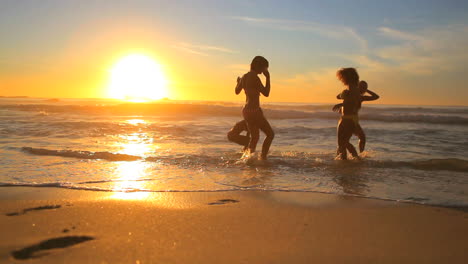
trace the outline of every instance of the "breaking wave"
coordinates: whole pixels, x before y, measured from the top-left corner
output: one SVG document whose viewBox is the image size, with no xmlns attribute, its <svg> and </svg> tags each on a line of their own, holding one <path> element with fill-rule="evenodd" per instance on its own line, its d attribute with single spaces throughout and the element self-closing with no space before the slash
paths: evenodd
<svg viewBox="0 0 468 264">
<path fill-rule="evenodd" d="M 133 161 L 141 159 L 140 157 L 126 154 L 113 153 L 107 152 L 96 152 L 84 151 L 62 150 L 52 150 L 41 148 L 23 147 L 22 150 L 23 151 L 30 154 L 46 156 L 57 156 L 74 158 L 83 159 L 99 159 L 113 161 Z"/>
<path fill-rule="evenodd" d="M 58 113 L 76 113 L 94 115 L 146 116 L 176 116 L 181 119 L 196 116 L 211 116 L 215 117 L 224 116 L 230 117 L 241 116 L 241 105 L 232 104 L 210 103 L 148 103 L 146 104 L 93 105 L 46 105 L 38 104 L 16 105 L 0 105 L 0 109 L 6 110 L 27 111 L 31 111 L 39 115 L 46 117 Z M 368 120 L 386 122 L 402 122 L 419 123 L 457 125 L 468 125 L 468 110 L 465 108 L 429 108 L 413 107 L 415 108 L 365 106 L 360 116 L 364 120 Z M 339 116 L 331 111 L 331 105 L 272 105 L 264 105 L 264 111 L 268 118 L 275 119 L 332 119 L 337 120 Z"/>
<path fill-rule="evenodd" d="M 239 157 L 235 156 L 231 157 L 219 157 L 204 155 L 186 155 L 176 156 L 172 155 L 168 156 L 157 156 L 143 157 L 132 155 L 118 153 L 104 152 L 95 152 L 76 150 L 53 150 L 41 148 L 24 147 L 20 149 L 28 154 L 47 156 L 56 156 L 80 159 L 89 159 L 115 161 L 134 161 L 138 160 L 150 162 L 161 162 L 167 164 L 178 165 L 182 165 L 186 167 L 205 166 L 214 166 L 218 167 L 229 166 L 234 166 L 238 163 Z M 441 170 L 459 172 L 468 172 L 468 161 L 455 158 L 447 158 L 445 159 L 436 159 L 405 161 L 379 160 L 366 159 L 359 161 L 351 161 L 348 163 L 339 163 L 340 166 L 364 166 L 372 168 L 408 168 L 420 170 Z M 297 154 L 288 154 L 280 156 L 276 155 L 272 155 L 268 164 L 271 167 L 287 167 L 291 169 L 297 169 L 338 165 L 336 161 L 333 160 L 333 156 L 327 154 L 299 153 Z"/>
</svg>

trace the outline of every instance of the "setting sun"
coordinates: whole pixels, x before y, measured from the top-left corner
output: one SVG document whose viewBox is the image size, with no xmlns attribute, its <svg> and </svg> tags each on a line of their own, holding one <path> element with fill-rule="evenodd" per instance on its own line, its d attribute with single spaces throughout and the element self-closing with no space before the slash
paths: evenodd
<svg viewBox="0 0 468 264">
<path fill-rule="evenodd" d="M 111 69 L 110 81 L 108 93 L 109 93 L 109 97 L 117 99 L 124 99 L 129 101 L 140 102 L 151 100 L 161 99 L 168 96 L 167 95 L 166 79 L 160 65 L 150 57 L 142 54 L 131 54 L 120 59 Z"/>
</svg>

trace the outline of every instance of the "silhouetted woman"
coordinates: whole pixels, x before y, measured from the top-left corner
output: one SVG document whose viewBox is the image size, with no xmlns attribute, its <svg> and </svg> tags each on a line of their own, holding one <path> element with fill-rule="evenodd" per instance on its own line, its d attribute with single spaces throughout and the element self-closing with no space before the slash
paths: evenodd
<svg viewBox="0 0 468 264">
<path fill-rule="evenodd" d="M 359 80 L 359 76 L 357 72 L 354 68 L 342 68 L 337 73 L 338 79 L 348 88 L 336 97 L 339 99 L 343 99 L 342 115 L 339 121 L 337 130 L 338 148 L 338 159 L 347 160 L 347 148 L 354 157 L 358 157 L 356 150 L 352 144 L 349 141 L 354 132 L 359 127 L 358 111 L 361 105 L 361 95 L 358 86 Z"/>
<path fill-rule="evenodd" d="M 238 77 L 237 81 L 237 85 L 235 89 L 235 93 L 238 94 L 244 89 L 246 96 L 246 103 L 242 111 L 244 119 L 246 120 L 250 136 L 250 141 L 248 147 L 249 152 L 254 154 L 259 138 L 259 131 L 261 130 L 265 133 L 266 137 L 263 143 L 261 157 L 261 159 L 267 159 L 267 155 L 274 136 L 274 132 L 266 118 L 264 117 L 262 109 L 260 107 L 260 102 L 259 98 L 261 93 L 266 97 L 268 97 L 270 93 L 270 75 L 268 71 L 269 63 L 263 56 L 256 56 L 251 63 L 251 68 L 249 72 L 245 74 L 242 78 Z M 263 85 L 258 75 L 263 73 L 266 78 L 266 86 Z"/>
<path fill-rule="evenodd" d="M 360 93 L 360 101 L 358 109 L 358 112 L 361 107 L 363 101 L 373 101 L 379 99 L 379 95 L 378 95 L 374 92 L 368 89 L 368 84 L 364 81 L 360 81 L 358 85 L 358 86 Z M 361 153 L 364 151 L 366 143 L 366 136 L 363 129 L 362 128 L 359 123 L 358 121 L 355 127 L 354 135 L 356 135 L 359 139 L 359 150 Z M 342 109 L 343 105 L 342 102 L 341 104 L 337 104 L 333 107 L 333 111 L 337 112 L 342 113 L 341 107 Z M 369 96 L 364 94 L 366 94 L 367 93 L 371 95 Z"/>
</svg>

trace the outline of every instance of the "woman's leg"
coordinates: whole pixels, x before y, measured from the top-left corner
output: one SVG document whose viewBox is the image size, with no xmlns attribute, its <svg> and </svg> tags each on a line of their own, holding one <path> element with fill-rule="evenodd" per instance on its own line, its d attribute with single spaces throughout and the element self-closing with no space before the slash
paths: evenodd
<svg viewBox="0 0 468 264">
<path fill-rule="evenodd" d="M 359 156 L 354 146 L 349 142 L 348 142 L 346 147 L 347 149 L 353 157 L 359 157 Z"/>
<path fill-rule="evenodd" d="M 366 136 L 360 124 L 359 124 L 356 126 L 355 133 L 359 139 L 359 151 L 362 153 L 364 151 L 366 142 Z"/>
<path fill-rule="evenodd" d="M 247 148 L 250 141 L 250 137 L 249 135 L 245 136 L 241 135 L 242 132 L 246 130 L 246 125 L 247 127 L 245 120 L 239 122 L 235 124 L 233 128 L 228 132 L 227 137 L 229 141 L 234 142 Z"/>
<path fill-rule="evenodd" d="M 250 134 L 250 140 L 248 146 L 249 151 L 250 149 L 250 153 L 254 153 L 256 151 L 256 147 L 259 139 L 259 127 L 256 121 L 257 120 L 247 120 L 246 118 L 248 130 Z"/>
<path fill-rule="evenodd" d="M 248 109 L 244 108 L 242 112 L 245 121 L 246 121 L 248 132 L 250 135 L 250 139 L 248 144 L 248 148 L 250 152 L 250 153 L 254 153 L 256 150 L 256 146 L 258 142 L 259 138 L 259 130 L 257 114 L 256 112 L 249 111 Z"/>
<path fill-rule="evenodd" d="M 349 141 L 352 135 L 354 128 L 354 124 L 352 120 L 340 120 L 337 131 L 338 143 L 338 150 L 340 158 L 340 159 L 345 160 L 347 159 L 347 154 L 346 150 L 347 148 L 351 148 L 351 153 L 354 149 L 354 152 L 356 152 L 354 148 L 350 142 L 349 144 Z"/>
<path fill-rule="evenodd" d="M 338 124 L 337 131 L 337 141 L 338 145 L 337 154 L 337 159 L 338 157 L 343 160 L 347 158 L 346 146 L 346 142 L 344 139 L 344 127 L 343 120 L 340 120 Z"/>
<path fill-rule="evenodd" d="M 265 133 L 266 137 L 264 140 L 262 148 L 262 152 L 261 157 L 262 159 L 266 159 L 269 151 L 269 149 L 274 138 L 275 134 L 271 126 L 266 118 L 262 115 L 262 116 L 259 123 L 259 128 Z"/>
<path fill-rule="evenodd" d="M 256 151 L 256 147 L 259 139 L 259 130 L 258 126 L 254 125 L 250 125 L 252 126 L 249 126 L 249 129 L 251 136 L 249 144 L 249 147 L 250 153 L 254 153 Z"/>
<path fill-rule="evenodd" d="M 229 131 L 227 135 L 228 140 L 232 142 L 236 143 L 245 147 L 248 147 L 248 145 L 250 141 L 250 137 L 242 135 L 239 134 L 241 133 L 236 133 L 236 131 Z"/>
</svg>

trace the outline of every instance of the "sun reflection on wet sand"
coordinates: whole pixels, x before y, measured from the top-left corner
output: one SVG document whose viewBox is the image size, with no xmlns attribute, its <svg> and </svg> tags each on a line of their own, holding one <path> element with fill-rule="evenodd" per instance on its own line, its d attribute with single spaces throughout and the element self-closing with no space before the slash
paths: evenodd
<svg viewBox="0 0 468 264">
<path fill-rule="evenodd" d="M 157 179 L 152 179 L 155 176 L 154 169 L 157 163 L 145 161 L 144 158 L 155 155 L 155 151 L 160 149 L 160 145 L 154 145 L 153 136 L 140 130 L 140 132 L 123 135 L 121 135 L 119 141 L 115 143 L 119 153 L 142 157 L 143 160 L 115 162 L 116 168 L 115 182 L 112 188 L 114 191 L 109 197 L 110 199 L 123 200 L 143 200 L 148 201 L 155 205 L 166 208 L 179 209 L 188 208 L 193 206 L 193 201 L 185 196 L 175 195 L 171 193 L 159 192 L 151 192 L 151 185 L 157 184 Z M 146 120 L 138 119 L 129 119 L 124 122 L 138 126 L 147 124 Z"/>
<path fill-rule="evenodd" d="M 112 195 L 112 198 L 123 199 L 144 199 L 148 197 L 149 192 L 140 192 L 136 190 L 145 190 L 145 186 L 146 182 L 143 180 L 147 174 L 148 165 L 141 161 L 134 161 L 130 162 L 121 162 L 118 164 L 117 175 L 117 180 L 112 188 L 117 192 Z"/>
</svg>

